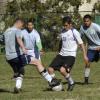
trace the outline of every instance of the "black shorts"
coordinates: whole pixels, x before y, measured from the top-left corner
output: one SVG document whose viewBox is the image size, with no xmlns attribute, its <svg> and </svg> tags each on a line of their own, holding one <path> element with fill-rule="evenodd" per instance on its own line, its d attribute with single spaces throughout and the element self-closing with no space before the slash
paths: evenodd
<svg viewBox="0 0 100 100">
<path fill-rule="evenodd" d="M 28 65 L 26 64 L 30 64 L 31 60 L 31 57 L 33 56 L 22 54 L 24 55 L 20 55 L 20 59 L 23 66 Z"/>
<path fill-rule="evenodd" d="M 15 73 L 19 72 L 20 68 L 21 68 L 30 63 L 31 61 L 31 56 L 29 55 L 23 55 L 25 54 L 21 55 L 20 56 L 10 60 L 7 60 L 7 61 L 13 69 Z"/>
<path fill-rule="evenodd" d="M 24 67 L 21 61 L 20 57 L 16 57 L 16 58 L 9 60 L 7 60 L 7 61 L 12 68 L 14 72 L 14 73 L 23 74 L 24 76 Z"/>
<path fill-rule="evenodd" d="M 57 55 L 54 59 L 49 66 L 50 67 L 51 67 L 55 70 L 60 70 L 60 69 L 62 66 L 66 68 L 66 69 L 69 68 L 71 69 L 75 62 L 75 57 L 71 56 L 65 56 Z"/>
</svg>

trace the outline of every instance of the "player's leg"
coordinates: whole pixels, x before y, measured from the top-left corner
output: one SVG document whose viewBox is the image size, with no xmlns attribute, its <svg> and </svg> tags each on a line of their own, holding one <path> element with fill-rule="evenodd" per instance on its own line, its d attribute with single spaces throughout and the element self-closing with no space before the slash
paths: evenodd
<svg viewBox="0 0 100 100">
<path fill-rule="evenodd" d="M 21 61 L 20 57 L 17 59 L 20 60 L 16 62 L 16 65 L 18 69 L 18 74 L 16 78 L 16 87 L 14 88 L 14 92 L 17 93 L 19 93 L 22 87 L 23 79 L 24 73 L 25 75 L 24 66 Z"/>
<path fill-rule="evenodd" d="M 93 50 L 88 50 L 87 55 L 88 59 L 89 59 L 87 64 L 85 65 L 84 76 L 84 84 L 88 84 L 89 80 L 90 72 L 90 63 L 94 61 L 95 59 L 95 51 Z"/>
<path fill-rule="evenodd" d="M 68 86 L 67 91 L 72 91 L 74 87 L 74 81 L 71 76 L 70 73 L 70 69 L 67 68 L 67 70 L 65 67 L 61 67 L 60 72 L 65 78 L 68 82 Z"/>
<path fill-rule="evenodd" d="M 61 63 L 62 59 L 60 55 L 57 55 L 53 60 L 49 66 L 48 71 L 50 75 L 54 78 L 55 76 L 54 70 L 55 72 L 55 70 L 59 70 L 61 66 Z"/>
<path fill-rule="evenodd" d="M 88 84 L 90 73 L 90 63 L 95 61 L 96 62 L 100 61 L 99 60 L 99 51 L 93 50 L 88 50 L 87 55 L 89 60 L 85 67 L 84 78 L 84 83 L 87 84 Z"/>
<path fill-rule="evenodd" d="M 51 86 L 51 87 L 59 85 L 60 83 L 56 78 L 52 78 L 52 77 L 44 67 L 41 62 L 42 61 L 32 58 L 31 59 L 30 65 L 31 64 L 37 65 L 36 66 L 36 67 L 40 74 L 49 82 L 49 86 Z"/>
<path fill-rule="evenodd" d="M 16 77 L 18 74 L 18 70 L 16 65 L 13 61 L 14 59 L 6 61 L 8 62 L 8 63 L 11 67 L 13 71 L 13 73 L 14 73 L 12 78 L 16 78 Z"/>
<path fill-rule="evenodd" d="M 68 82 L 68 89 L 66 90 L 71 91 L 72 91 L 74 86 L 74 80 L 72 78 L 70 73 L 73 65 L 75 61 L 75 58 L 71 56 L 67 56 L 69 57 L 65 57 L 63 60 L 63 65 L 60 69 L 61 74 L 63 75 Z"/>
<path fill-rule="evenodd" d="M 27 64 L 35 65 L 39 73 L 48 81 L 51 86 L 56 85 L 60 84 L 59 83 L 57 80 L 52 78 L 51 76 L 42 64 L 43 63 L 39 60 L 29 55 L 23 55 L 22 57 L 23 61 L 21 62 L 24 62 L 24 65 Z"/>
<path fill-rule="evenodd" d="M 16 58 L 7 62 L 11 65 L 12 69 L 13 68 L 15 75 L 14 73 L 14 78 L 16 82 L 16 85 L 14 89 L 14 93 L 16 93 L 20 92 L 22 85 L 24 72 L 24 68 L 21 63 L 19 59 L 20 58 Z"/>
<path fill-rule="evenodd" d="M 84 84 L 88 84 L 90 73 L 90 62 L 89 62 L 85 65 L 84 76 Z"/>
<path fill-rule="evenodd" d="M 48 71 L 52 78 L 56 77 L 55 76 L 54 69 L 53 67 L 50 67 L 49 66 Z"/>
</svg>

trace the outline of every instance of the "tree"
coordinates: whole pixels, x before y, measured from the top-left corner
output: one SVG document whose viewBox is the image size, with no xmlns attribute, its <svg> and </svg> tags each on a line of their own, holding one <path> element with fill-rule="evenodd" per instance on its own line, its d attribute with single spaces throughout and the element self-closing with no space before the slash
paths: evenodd
<svg viewBox="0 0 100 100">
<path fill-rule="evenodd" d="M 94 9 L 98 11 L 99 14 L 100 12 L 100 2 L 99 0 L 96 4 L 95 2 Z"/>
<path fill-rule="evenodd" d="M 80 23 L 78 22 L 81 22 L 79 18 L 80 18 L 80 14 L 78 13 L 78 9 L 81 4 L 82 4 L 82 0 L 46 0 L 45 3 L 42 3 L 41 0 L 13 0 L 12 2 L 8 2 L 7 4 L 7 8 L 6 13 L 10 15 L 6 16 L 5 14 L 4 20 L 5 18 L 6 25 L 7 27 L 12 24 L 13 20 L 17 17 L 19 16 L 20 17 L 24 18 L 26 21 L 31 18 L 31 19 L 35 19 L 35 25 L 38 30 L 38 31 L 42 33 L 42 37 L 44 38 L 44 41 L 43 41 L 45 48 L 52 48 L 54 51 L 55 47 L 56 49 L 58 48 L 54 45 L 58 42 L 57 37 L 62 27 L 62 20 L 61 20 L 63 16 L 70 15 L 72 16 L 74 21 L 77 27 Z M 74 9 L 73 13 L 68 13 L 68 9 L 71 5 Z M 48 43 L 49 44 L 44 44 L 47 43 L 46 41 L 48 41 Z M 43 31 L 44 30 L 46 31 Z"/>
</svg>

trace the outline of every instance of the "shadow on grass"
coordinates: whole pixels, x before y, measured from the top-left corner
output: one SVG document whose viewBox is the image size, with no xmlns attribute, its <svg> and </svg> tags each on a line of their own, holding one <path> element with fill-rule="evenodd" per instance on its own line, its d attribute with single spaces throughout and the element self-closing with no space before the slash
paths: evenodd
<svg viewBox="0 0 100 100">
<path fill-rule="evenodd" d="M 84 82 L 75 82 L 76 85 L 91 85 L 95 83 L 90 82 L 92 83 L 84 84 Z M 62 82 L 63 85 L 68 84 L 68 82 Z"/>
<path fill-rule="evenodd" d="M 40 79 L 42 77 L 36 76 L 26 76 L 23 78 L 28 79 Z"/>
<path fill-rule="evenodd" d="M 0 88 L 0 93 L 14 93 L 12 91 L 5 89 Z"/>
<path fill-rule="evenodd" d="M 52 91 L 52 89 L 51 88 L 47 88 L 43 90 L 44 92 L 48 91 Z"/>
<path fill-rule="evenodd" d="M 43 90 L 44 92 L 51 91 L 53 92 L 54 91 L 50 88 L 47 88 Z M 63 88 L 61 91 L 65 91 Z"/>
</svg>

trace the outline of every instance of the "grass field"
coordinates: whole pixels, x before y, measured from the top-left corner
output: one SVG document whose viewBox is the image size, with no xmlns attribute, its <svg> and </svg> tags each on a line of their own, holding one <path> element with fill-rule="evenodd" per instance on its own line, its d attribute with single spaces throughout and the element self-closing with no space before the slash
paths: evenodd
<svg viewBox="0 0 100 100">
<path fill-rule="evenodd" d="M 42 78 L 41 77 L 39 73 L 37 72 L 35 67 L 31 66 L 27 66 L 25 67 L 26 73 L 24 79 L 22 90 L 22 93 L 18 94 L 13 94 L 13 89 L 15 85 L 15 81 L 11 80 L 12 75 L 12 71 L 10 67 L 6 62 L 4 55 L 0 55 L 0 100 L 100 100 L 100 62 L 96 63 L 93 63 L 91 67 L 91 75 L 90 80 L 91 84 L 87 85 L 82 85 L 83 80 L 83 76 L 84 64 L 82 57 L 82 55 L 79 51 L 77 58 L 77 59 L 72 71 L 72 75 L 76 83 L 74 90 L 71 92 L 67 92 L 66 89 L 67 88 L 66 81 L 59 73 L 60 72 L 56 72 L 56 74 L 57 78 L 62 79 L 62 83 L 65 90 L 65 91 L 56 92 L 52 91 L 48 91 L 48 85 L 46 81 Z M 47 53 L 43 56 L 42 60 L 45 66 L 48 66 L 49 64 L 56 54 L 57 53 L 50 52 L 48 53 Z"/>
</svg>

